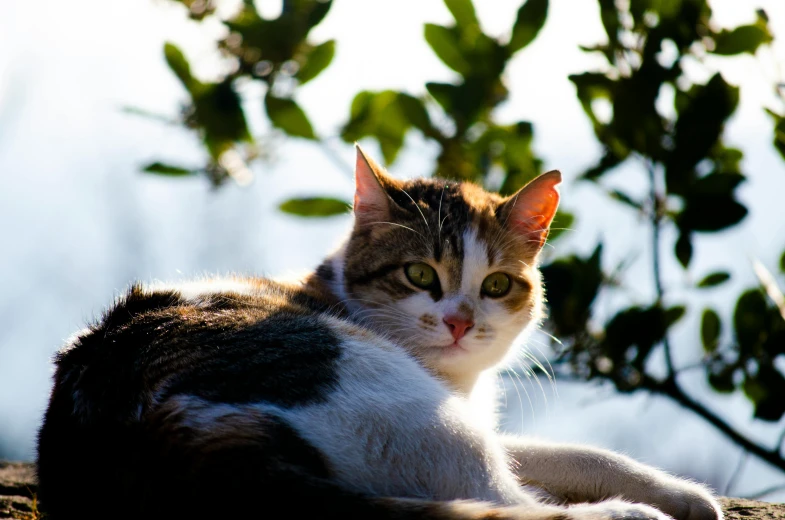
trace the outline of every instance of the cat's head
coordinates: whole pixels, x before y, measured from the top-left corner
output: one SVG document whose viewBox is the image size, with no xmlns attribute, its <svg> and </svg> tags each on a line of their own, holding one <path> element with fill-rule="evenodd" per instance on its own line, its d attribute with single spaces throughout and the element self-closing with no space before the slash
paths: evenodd
<svg viewBox="0 0 785 520">
<path fill-rule="evenodd" d="M 527 327 L 541 319 L 543 294 L 537 259 L 558 206 L 559 196 L 556 186 L 562 180 L 559 172 L 553 171 L 542 175 L 510 197 L 504 198 L 472 184 L 435 179 L 397 180 L 388 175 L 358 148 L 357 154 L 354 228 L 339 261 L 343 295 L 352 314 L 388 334 L 427 366 L 460 386 L 465 382 L 471 385 L 481 371 L 496 365 L 505 357 L 513 340 Z"/>
</svg>

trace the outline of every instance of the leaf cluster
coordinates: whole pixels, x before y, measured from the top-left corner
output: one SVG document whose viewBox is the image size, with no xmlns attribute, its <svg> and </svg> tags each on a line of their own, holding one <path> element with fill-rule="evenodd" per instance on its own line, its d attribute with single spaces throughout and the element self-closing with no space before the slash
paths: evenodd
<svg viewBox="0 0 785 520">
<path fill-rule="evenodd" d="M 243 101 L 238 91 L 238 83 L 242 81 L 261 82 L 265 88 L 263 110 L 272 126 L 289 136 L 315 140 L 317 136 L 307 116 L 294 98 L 297 89 L 315 78 L 330 65 L 335 53 L 335 40 L 314 43 L 309 38 L 309 32 L 325 18 L 331 6 L 332 0 L 284 0 L 281 14 L 276 19 L 266 19 L 260 15 L 252 0 L 245 0 L 234 15 L 218 21 L 227 29 L 227 35 L 217 42 L 217 49 L 222 53 L 228 72 L 215 81 L 201 81 L 192 74 L 190 65 L 182 51 L 174 43 L 167 43 L 164 48 L 165 61 L 186 90 L 190 100 L 182 108 L 182 123 L 199 135 L 209 156 L 205 167 L 189 167 L 158 161 L 149 164 L 142 169 L 146 172 L 174 176 L 206 174 L 216 186 L 230 178 L 240 181 L 248 174 L 247 163 L 259 156 L 258 142 L 250 133 Z M 201 0 L 171 0 L 183 5 L 191 18 L 200 22 L 217 17 L 214 3 Z"/>
</svg>

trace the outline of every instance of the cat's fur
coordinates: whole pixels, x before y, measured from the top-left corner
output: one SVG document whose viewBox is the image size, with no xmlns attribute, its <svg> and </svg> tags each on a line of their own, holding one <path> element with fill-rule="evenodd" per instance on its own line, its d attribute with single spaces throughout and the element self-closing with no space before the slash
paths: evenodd
<svg viewBox="0 0 785 520">
<path fill-rule="evenodd" d="M 558 203 L 559 172 L 544 174 L 507 200 L 472 185 L 433 180 L 397 181 L 368 159 L 358 148 L 354 228 L 346 243 L 300 285 L 263 279 L 203 280 L 177 286 L 133 286 L 96 324 L 76 336 L 58 355 L 54 386 L 38 442 L 40 499 L 53 518 L 227 518 L 238 515 L 266 518 L 513 518 L 533 520 L 597 520 L 642 519 L 721 520 L 722 513 L 710 493 L 698 485 L 668 475 L 611 452 L 500 436 L 468 403 L 479 376 L 503 361 L 515 336 L 540 322 L 543 298 L 537 259 Z M 427 262 L 438 274 L 439 283 L 420 290 L 405 273 L 407 264 Z M 512 281 L 509 293 L 496 299 L 480 292 L 486 275 L 504 271 Z"/>
</svg>

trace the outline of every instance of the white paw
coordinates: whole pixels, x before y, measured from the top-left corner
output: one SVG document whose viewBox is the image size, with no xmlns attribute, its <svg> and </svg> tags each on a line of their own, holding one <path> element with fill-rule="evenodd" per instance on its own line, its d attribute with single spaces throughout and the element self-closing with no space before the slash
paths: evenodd
<svg viewBox="0 0 785 520">
<path fill-rule="evenodd" d="M 665 512 L 677 520 L 723 520 L 724 517 L 720 505 L 708 490 L 701 486 L 692 482 L 678 481 L 674 483 L 669 482 L 662 486 L 651 490 L 651 494 L 642 501 L 655 507 Z"/>
<path fill-rule="evenodd" d="M 568 508 L 569 518 L 573 520 L 674 520 L 670 516 L 659 510 L 647 505 L 630 503 L 619 500 L 610 500 L 593 504 L 580 504 L 572 506 Z"/>
</svg>

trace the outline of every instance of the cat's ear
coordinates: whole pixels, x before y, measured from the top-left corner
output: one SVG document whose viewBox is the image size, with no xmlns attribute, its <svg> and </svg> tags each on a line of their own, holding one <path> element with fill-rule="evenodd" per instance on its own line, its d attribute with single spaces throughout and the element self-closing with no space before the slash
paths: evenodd
<svg viewBox="0 0 785 520">
<path fill-rule="evenodd" d="M 503 224 L 538 250 L 543 246 L 548 235 L 550 225 L 556 213 L 560 197 L 557 187 L 561 182 L 561 172 L 553 170 L 539 176 L 527 184 L 516 193 L 504 200 L 499 209 L 498 215 Z"/>
<path fill-rule="evenodd" d="M 385 174 L 383 169 L 364 153 L 360 146 L 356 144 L 356 156 L 355 179 L 356 189 L 354 199 L 354 213 L 356 222 L 361 224 L 374 222 L 385 221 L 389 220 L 391 200 L 383 186 L 395 183 Z"/>
</svg>

